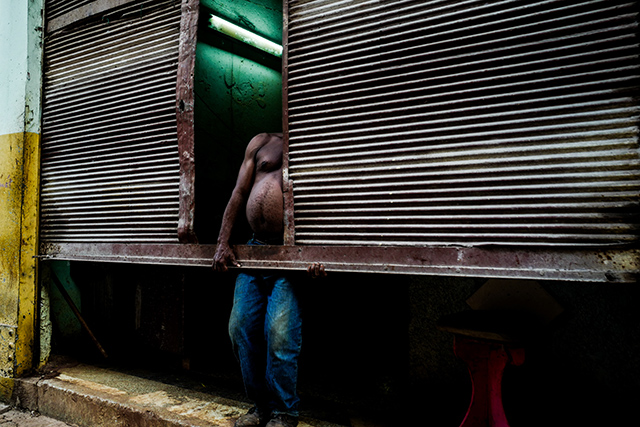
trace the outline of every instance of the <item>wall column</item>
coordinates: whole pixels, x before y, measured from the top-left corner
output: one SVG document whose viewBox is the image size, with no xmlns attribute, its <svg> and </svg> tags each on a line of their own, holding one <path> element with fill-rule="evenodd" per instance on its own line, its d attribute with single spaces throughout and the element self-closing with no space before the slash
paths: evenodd
<svg viewBox="0 0 640 427">
<path fill-rule="evenodd" d="M 11 397 L 13 388 L 13 378 L 21 376 L 32 369 L 34 353 L 36 349 L 37 295 L 37 255 L 40 143 L 43 10 L 43 0 L 3 0 L 0 4 L 0 91 L 0 184 L 0 400 L 8 401 Z"/>
</svg>

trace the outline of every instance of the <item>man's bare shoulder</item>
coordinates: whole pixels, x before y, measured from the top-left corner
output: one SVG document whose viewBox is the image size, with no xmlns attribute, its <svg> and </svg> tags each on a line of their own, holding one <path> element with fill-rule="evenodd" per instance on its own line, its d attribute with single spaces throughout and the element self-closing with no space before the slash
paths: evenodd
<svg viewBox="0 0 640 427">
<path fill-rule="evenodd" d="M 282 133 L 260 133 L 252 138 L 250 142 L 249 141 L 249 146 L 255 145 L 260 146 L 265 145 L 273 140 L 282 140 Z"/>
<path fill-rule="evenodd" d="M 277 141 L 282 143 L 282 133 L 260 133 L 252 138 L 249 143 L 247 147 L 246 152 L 247 156 L 253 157 L 261 148 L 273 141 Z"/>
</svg>

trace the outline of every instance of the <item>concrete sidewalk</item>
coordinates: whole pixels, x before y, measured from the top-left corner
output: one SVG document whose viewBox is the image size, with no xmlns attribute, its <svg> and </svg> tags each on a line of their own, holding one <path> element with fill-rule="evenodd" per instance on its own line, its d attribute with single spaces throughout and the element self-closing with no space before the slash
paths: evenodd
<svg viewBox="0 0 640 427">
<path fill-rule="evenodd" d="M 233 427 L 234 420 L 249 409 L 250 405 L 244 402 L 222 397 L 111 370 L 83 364 L 69 364 L 60 366 L 40 376 L 17 379 L 14 388 L 14 405 L 26 411 L 7 410 L 0 420 L 0 427 L 9 426 L 43 426 L 62 427 L 66 426 L 95 427 Z M 301 416 L 299 427 L 344 427 L 344 425 Z M 364 425 L 359 423 L 347 422 L 347 425 Z M 46 420 L 50 423 L 36 424 Z"/>
<path fill-rule="evenodd" d="M 49 417 L 43 416 L 38 413 L 16 409 L 3 403 L 0 403 L 0 427 L 77 427 L 77 426 L 59 421 Z"/>
</svg>

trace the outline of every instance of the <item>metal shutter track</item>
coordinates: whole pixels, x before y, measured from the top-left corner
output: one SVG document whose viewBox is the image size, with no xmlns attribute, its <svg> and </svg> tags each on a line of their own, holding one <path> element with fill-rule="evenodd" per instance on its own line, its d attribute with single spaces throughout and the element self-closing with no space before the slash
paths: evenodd
<svg viewBox="0 0 640 427">
<path fill-rule="evenodd" d="M 640 167 L 638 138 L 638 5 L 634 2 L 604 0 L 575 2 L 527 1 L 298 1 L 289 1 L 288 66 L 289 173 L 294 185 L 295 241 L 299 244 L 410 245 L 614 245 L 636 241 Z"/>
<path fill-rule="evenodd" d="M 45 101 L 43 117 L 41 212 L 41 238 L 45 243 L 62 242 L 177 242 L 180 172 L 177 145 L 175 104 L 180 16 L 180 7 L 173 1 L 146 1 L 122 7 L 109 13 L 110 19 L 97 20 L 49 35 L 46 42 Z M 57 13 L 55 6 L 49 15 Z"/>
</svg>

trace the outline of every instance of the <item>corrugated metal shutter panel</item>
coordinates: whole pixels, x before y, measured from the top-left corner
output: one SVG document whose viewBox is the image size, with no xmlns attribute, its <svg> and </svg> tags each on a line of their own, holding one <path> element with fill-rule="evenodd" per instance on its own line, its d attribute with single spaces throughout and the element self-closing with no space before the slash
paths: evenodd
<svg viewBox="0 0 640 427">
<path fill-rule="evenodd" d="M 412 245 L 596 245 L 628 243 L 636 240 L 640 182 L 638 140 L 638 5 L 634 2 L 610 1 L 379 1 L 294 1 L 289 1 L 288 67 L 289 173 L 294 185 L 295 240 L 300 244 Z"/>
<path fill-rule="evenodd" d="M 45 45 L 46 64 L 44 90 L 45 99 L 43 117 L 41 211 L 41 239 L 45 242 L 177 242 L 180 173 L 176 127 L 176 79 L 181 11 L 179 1 L 141 1 L 122 7 L 84 25 L 72 27 L 49 35 Z"/>
<path fill-rule="evenodd" d="M 49 0 L 46 4 L 46 8 L 45 10 L 48 20 L 52 20 L 81 7 L 86 6 L 96 1 L 94 0 Z"/>
</svg>

